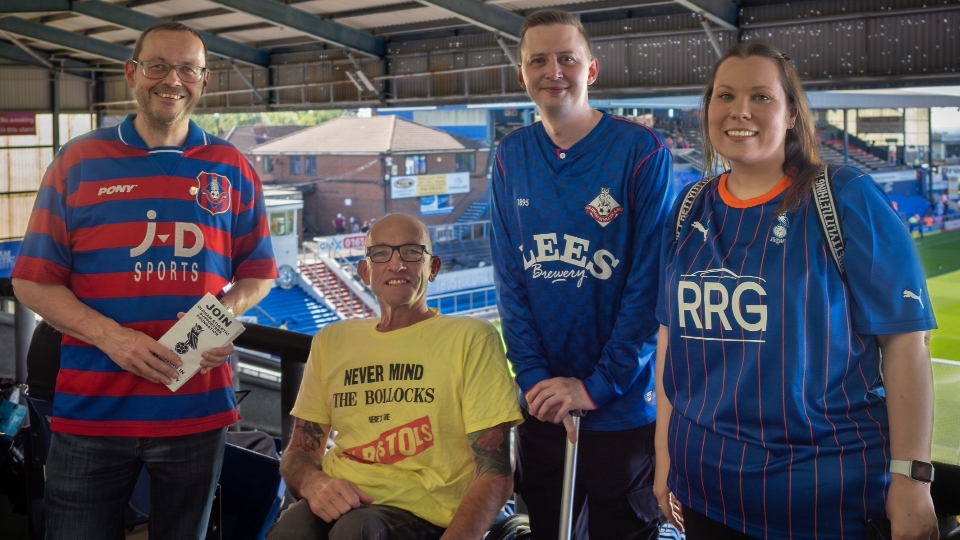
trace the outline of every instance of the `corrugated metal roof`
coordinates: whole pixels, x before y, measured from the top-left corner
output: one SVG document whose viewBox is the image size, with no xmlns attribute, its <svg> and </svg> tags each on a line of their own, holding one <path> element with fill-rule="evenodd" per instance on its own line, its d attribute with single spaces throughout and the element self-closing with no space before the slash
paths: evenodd
<svg viewBox="0 0 960 540">
<path fill-rule="evenodd" d="M 519 19 L 543 7 L 567 10 L 583 20 L 601 60 L 601 77 L 590 93 L 596 99 L 696 92 L 716 56 L 700 18 L 703 9 L 721 49 L 740 40 L 761 38 L 787 50 L 806 79 L 818 88 L 856 88 L 905 84 L 944 85 L 960 81 L 960 57 L 957 53 L 960 0 L 792 0 L 748 0 L 682 3 L 656 0 L 462 0 L 444 9 L 427 0 L 253 0 L 237 3 L 225 0 L 61 0 L 61 11 L 30 11 L 35 0 L 0 0 L 0 17 L 15 17 L 35 24 L 7 21 L 0 36 L 0 65 L 62 67 L 93 82 L 92 90 L 81 92 L 72 87 L 69 108 L 123 114 L 135 105 L 122 74 L 122 60 L 110 44 L 133 47 L 143 16 L 178 21 L 222 38 L 209 41 L 211 82 L 198 112 L 256 109 L 341 108 L 485 103 L 525 99 L 502 46 L 516 54 L 516 43 L 509 39 L 499 42 L 496 37 L 514 35 Z M 16 110 L 38 108 L 38 98 L 15 81 L 0 80 L 4 103 Z M 373 82 L 372 87 L 358 88 L 351 80 L 362 75 Z M 224 58 L 236 60 L 243 77 Z M 112 9 L 93 5 L 106 1 Z M 303 19 L 317 24 L 298 25 Z"/>
<path fill-rule="evenodd" d="M 250 153 L 257 155 L 298 154 L 376 154 L 389 152 L 398 153 L 469 150 L 480 148 L 481 144 L 465 139 L 461 139 L 443 131 L 411 122 L 393 115 L 366 118 L 350 117 L 340 117 L 256 147 Z"/>
</svg>

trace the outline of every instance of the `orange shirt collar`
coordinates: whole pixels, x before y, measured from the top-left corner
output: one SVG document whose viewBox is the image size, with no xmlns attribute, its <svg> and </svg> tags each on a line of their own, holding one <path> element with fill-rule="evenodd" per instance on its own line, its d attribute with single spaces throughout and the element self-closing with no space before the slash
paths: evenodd
<svg viewBox="0 0 960 540">
<path fill-rule="evenodd" d="M 727 178 L 729 173 L 723 173 L 720 178 L 718 189 L 720 196 L 724 203 L 731 207 L 743 209 L 763 204 L 773 199 L 785 191 L 790 184 L 789 178 L 785 176 L 768 192 L 760 196 L 745 200 L 739 199 L 730 193 L 727 188 Z"/>
</svg>

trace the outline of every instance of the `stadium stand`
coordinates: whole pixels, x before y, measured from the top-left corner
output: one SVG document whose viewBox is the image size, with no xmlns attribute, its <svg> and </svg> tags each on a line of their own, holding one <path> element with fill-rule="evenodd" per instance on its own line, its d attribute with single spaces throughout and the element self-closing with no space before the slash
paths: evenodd
<svg viewBox="0 0 960 540">
<path fill-rule="evenodd" d="M 305 291 L 298 287 L 287 289 L 276 287 L 255 307 L 247 312 L 243 316 L 256 317 L 257 323 L 268 326 L 279 327 L 283 321 L 287 321 L 287 329 L 310 335 L 314 335 L 320 328 L 327 324 L 343 319 L 340 315 L 329 307 L 312 297 Z"/>
</svg>

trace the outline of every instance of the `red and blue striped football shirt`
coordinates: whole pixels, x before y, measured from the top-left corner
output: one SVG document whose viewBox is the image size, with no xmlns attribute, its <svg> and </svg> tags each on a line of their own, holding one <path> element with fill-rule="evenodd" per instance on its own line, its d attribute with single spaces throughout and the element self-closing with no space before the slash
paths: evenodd
<svg viewBox="0 0 960 540">
<path fill-rule="evenodd" d="M 246 278 L 270 279 L 277 276 L 259 178 L 244 156 L 227 142 L 208 135 L 191 121 L 186 146 L 148 148 L 135 129 L 132 115 L 119 125 L 93 131 L 67 143 L 45 173 L 12 278 L 67 286 L 82 302 L 122 325 L 159 339 L 177 320 L 177 312 L 185 312 L 207 292 L 218 294 L 231 281 Z M 64 334 L 52 425 L 54 431 L 79 435 L 151 437 L 192 434 L 226 426 L 238 420 L 229 364 L 194 377 L 176 392 L 121 369 L 103 351 Z"/>
</svg>

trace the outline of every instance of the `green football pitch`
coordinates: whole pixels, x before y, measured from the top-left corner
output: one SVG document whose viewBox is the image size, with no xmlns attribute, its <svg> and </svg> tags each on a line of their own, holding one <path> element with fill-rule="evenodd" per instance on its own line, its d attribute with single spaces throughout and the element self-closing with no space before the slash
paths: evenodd
<svg viewBox="0 0 960 540">
<path fill-rule="evenodd" d="M 936 361 L 933 366 L 935 406 L 935 416 L 932 452 L 934 460 L 960 464 L 960 231 L 951 231 L 915 240 L 928 280 L 929 293 L 939 329 L 932 331 L 931 357 L 953 362 Z"/>
<path fill-rule="evenodd" d="M 931 355 L 936 358 L 960 361 L 960 231 L 952 231 L 934 235 L 928 235 L 922 240 L 916 240 L 917 246 L 928 280 L 929 293 L 939 328 L 934 331 L 931 346 Z"/>
</svg>

